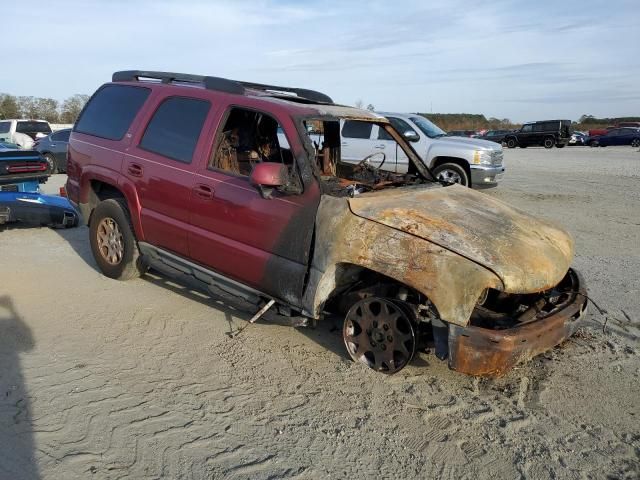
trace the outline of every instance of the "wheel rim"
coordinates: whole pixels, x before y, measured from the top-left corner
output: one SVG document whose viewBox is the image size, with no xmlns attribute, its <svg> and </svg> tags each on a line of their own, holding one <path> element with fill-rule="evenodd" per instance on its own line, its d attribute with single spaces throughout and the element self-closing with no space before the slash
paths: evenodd
<svg viewBox="0 0 640 480">
<path fill-rule="evenodd" d="M 549 139 L 548 139 L 546 140 L 545 141 L 545 147 L 550 148 L 553 146 L 553 141 Z"/>
<path fill-rule="evenodd" d="M 122 233 L 114 219 L 107 217 L 100 221 L 96 233 L 98 249 L 103 259 L 112 265 L 116 265 L 121 262 L 124 254 L 124 246 Z"/>
<path fill-rule="evenodd" d="M 45 158 L 49 166 L 50 171 L 53 171 L 55 167 L 55 161 L 52 156 L 48 155 L 46 155 Z"/>
<path fill-rule="evenodd" d="M 462 177 L 457 171 L 448 169 L 444 169 L 437 174 L 437 180 L 444 181 L 450 183 L 464 184 Z"/>
<path fill-rule="evenodd" d="M 347 350 L 354 361 L 358 361 L 379 372 L 390 374 L 396 373 L 407 365 L 414 356 L 416 347 L 415 331 L 409 318 L 398 305 L 389 300 L 376 297 L 369 297 L 354 304 L 345 317 L 343 336 Z"/>
<path fill-rule="evenodd" d="M 633 140 L 632 145 L 634 147 L 639 147 L 640 145 L 640 140 L 639 140 L 635 139 L 637 140 Z"/>
</svg>

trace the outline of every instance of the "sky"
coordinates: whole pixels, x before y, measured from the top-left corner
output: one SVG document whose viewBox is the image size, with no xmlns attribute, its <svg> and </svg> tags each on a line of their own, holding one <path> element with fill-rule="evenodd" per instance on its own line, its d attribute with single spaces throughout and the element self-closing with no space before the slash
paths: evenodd
<svg viewBox="0 0 640 480">
<path fill-rule="evenodd" d="M 489 1 L 427 0 L 346 1 L 214 0 L 58 0 L 19 2 L 2 0 L 3 63 L 0 67 L 0 92 L 62 99 L 77 93 L 90 94 L 120 69 L 159 70 L 219 76 L 241 80 L 314 89 L 327 93 L 338 103 L 353 105 L 359 100 L 381 111 L 450 113 L 478 113 L 519 122 L 549 118 L 577 119 L 584 114 L 607 117 L 640 115 L 640 5 L 638 0 Z"/>
</svg>

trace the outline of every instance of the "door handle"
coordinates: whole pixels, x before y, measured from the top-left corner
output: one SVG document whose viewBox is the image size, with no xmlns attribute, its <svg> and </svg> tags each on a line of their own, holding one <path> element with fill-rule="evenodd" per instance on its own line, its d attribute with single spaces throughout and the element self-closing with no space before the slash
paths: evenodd
<svg viewBox="0 0 640 480">
<path fill-rule="evenodd" d="M 385 145 L 383 144 L 379 145 L 377 145 L 373 148 L 380 149 L 385 149 Z"/>
<path fill-rule="evenodd" d="M 208 185 L 198 184 L 193 188 L 193 192 L 200 198 L 209 200 L 214 198 L 214 189 Z"/>
<path fill-rule="evenodd" d="M 343 142 L 342 141 L 341 146 L 347 146 L 348 145 L 347 142 Z"/>
<path fill-rule="evenodd" d="M 133 163 L 132 163 L 128 165 L 128 169 L 127 170 L 130 175 L 137 177 L 141 177 L 143 174 L 143 167 L 137 164 Z"/>
</svg>

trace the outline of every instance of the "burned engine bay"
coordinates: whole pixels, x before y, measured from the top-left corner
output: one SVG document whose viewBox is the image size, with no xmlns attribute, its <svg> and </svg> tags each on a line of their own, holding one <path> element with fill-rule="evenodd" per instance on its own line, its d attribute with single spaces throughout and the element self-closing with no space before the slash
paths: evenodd
<svg viewBox="0 0 640 480">
<path fill-rule="evenodd" d="M 341 125 L 338 119 L 309 119 L 302 123 L 313 148 L 315 157 L 313 162 L 321 180 L 323 192 L 331 195 L 340 197 L 347 196 L 352 197 L 359 194 L 383 189 L 431 183 L 435 181 L 417 155 L 394 129 L 390 124 L 380 122 L 364 121 L 357 121 L 363 124 L 377 125 L 379 129 L 384 130 L 389 138 L 394 140 L 396 152 L 401 151 L 409 157 L 409 162 L 407 172 L 400 173 L 393 170 L 393 163 L 383 151 L 375 151 L 372 143 L 371 153 L 365 155 L 356 162 L 343 160 L 342 142 L 340 131 Z"/>
</svg>

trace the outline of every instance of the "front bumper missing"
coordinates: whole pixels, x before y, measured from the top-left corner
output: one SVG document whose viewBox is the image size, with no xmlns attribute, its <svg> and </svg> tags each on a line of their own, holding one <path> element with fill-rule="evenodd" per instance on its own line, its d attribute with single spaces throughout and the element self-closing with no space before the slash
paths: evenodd
<svg viewBox="0 0 640 480">
<path fill-rule="evenodd" d="M 587 306 L 586 289 L 582 278 L 577 271 L 570 269 L 567 275 L 571 276 L 572 284 L 570 299 L 557 309 L 545 317 L 527 324 L 507 329 L 495 330 L 474 326 L 463 327 L 449 324 L 448 344 L 449 348 L 449 367 L 454 370 L 471 375 L 486 376 L 501 376 L 516 364 L 530 359 L 537 355 L 546 351 L 561 343 L 572 335 L 580 325 Z"/>
</svg>

